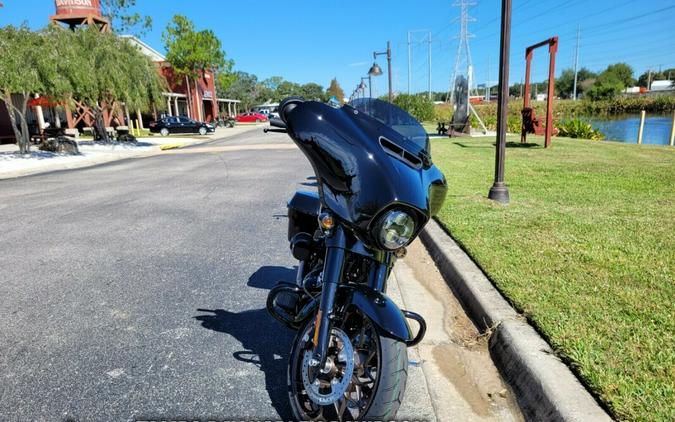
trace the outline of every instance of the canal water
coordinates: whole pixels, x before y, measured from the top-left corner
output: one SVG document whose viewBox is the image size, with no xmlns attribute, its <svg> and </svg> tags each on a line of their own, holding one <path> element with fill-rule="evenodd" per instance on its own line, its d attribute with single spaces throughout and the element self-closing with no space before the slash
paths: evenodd
<svg viewBox="0 0 675 422">
<path fill-rule="evenodd" d="M 640 115 L 627 115 L 615 116 L 604 118 L 592 118 L 587 121 L 596 129 L 600 130 L 605 136 L 605 140 L 629 143 L 637 143 Z M 668 145 L 672 121 L 672 115 L 655 115 L 651 116 L 647 115 L 645 122 L 643 136 L 643 144 Z"/>
</svg>

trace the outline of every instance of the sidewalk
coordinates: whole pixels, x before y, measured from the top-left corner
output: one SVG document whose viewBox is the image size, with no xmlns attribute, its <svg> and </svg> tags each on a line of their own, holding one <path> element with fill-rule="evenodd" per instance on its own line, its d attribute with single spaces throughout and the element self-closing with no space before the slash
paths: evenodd
<svg viewBox="0 0 675 422">
<path fill-rule="evenodd" d="M 206 136 L 191 136 L 181 137 L 171 136 L 167 137 L 155 136 L 139 138 L 137 145 L 119 144 L 102 144 L 84 140 L 78 140 L 80 155 L 63 155 L 38 150 L 36 145 L 31 145 L 31 157 L 21 157 L 18 153 L 18 148 L 16 144 L 0 145 L 0 180 L 53 171 L 85 167 L 128 158 L 147 156 L 158 153 L 162 145 L 177 144 L 184 146 L 195 145 L 218 139 L 228 138 L 261 127 L 257 125 L 239 125 L 232 128 L 217 128 L 215 132 Z"/>
</svg>

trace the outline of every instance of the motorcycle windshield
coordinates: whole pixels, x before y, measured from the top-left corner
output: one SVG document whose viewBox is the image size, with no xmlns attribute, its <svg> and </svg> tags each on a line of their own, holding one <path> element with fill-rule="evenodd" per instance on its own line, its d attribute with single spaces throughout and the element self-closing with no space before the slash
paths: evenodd
<svg viewBox="0 0 675 422">
<path fill-rule="evenodd" d="M 417 120 L 405 111 L 398 107 L 388 102 L 372 98 L 361 98 L 350 101 L 349 106 L 369 116 L 400 134 L 405 144 L 400 146 L 404 148 L 413 144 L 417 147 L 416 150 L 421 151 L 427 156 L 429 153 L 429 138 L 427 132 Z"/>
</svg>

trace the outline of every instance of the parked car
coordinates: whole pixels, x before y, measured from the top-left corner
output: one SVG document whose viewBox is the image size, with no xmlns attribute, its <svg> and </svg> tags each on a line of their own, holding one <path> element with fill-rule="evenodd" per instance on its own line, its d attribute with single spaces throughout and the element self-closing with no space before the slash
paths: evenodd
<svg viewBox="0 0 675 422">
<path fill-rule="evenodd" d="M 272 109 L 264 109 L 259 111 L 260 113 L 265 115 L 268 119 L 268 120 L 274 117 L 278 118 L 280 117 L 278 113 L 278 107 L 276 107 Z"/>
<path fill-rule="evenodd" d="M 180 117 L 165 117 L 155 122 L 151 122 L 149 125 L 149 130 L 153 133 L 158 133 L 163 136 L 167 136 L 170 134 L 199 133 L 201 135 L 206 135 L 207 133 L 215 131 L 215 125 L 197 121 L 187 117 L 182 116 Z"/>
<path fill-rule="evenodd" d="M 237 122 L 264 122 L 268 120 L 267 116 L 261 113 L 253 112 L 247 112 L 245 113 L 239 114 L 236 118 Z"/>
</svg>

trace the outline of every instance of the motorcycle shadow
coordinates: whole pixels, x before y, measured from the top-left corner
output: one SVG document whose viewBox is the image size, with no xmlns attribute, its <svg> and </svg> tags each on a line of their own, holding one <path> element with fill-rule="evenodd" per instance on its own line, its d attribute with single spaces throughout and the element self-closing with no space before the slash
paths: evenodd
<svg viewBox="0 0 675 422">
<path fill-rule="evenodd" d="M 287 375 L 287 366 L 291 347 L 294 336 L 294 332 L 283 327 L 267 313 L 266 308 L 233 312 L 223 309 L 196 309 L 205 314 L 194 317 L 204 328 L 228 334 L 241 343 L 243 350 L 234 352 L 233 357 L 239 361 L 255 365 L 264 373 L 266 388 L 273 406 L 282 420 L 293 420 L 292 412 L 289 406 L 286 381 Z M 270 289 L 276 285 L 277 280 L 293 281 L 294 270 L 290 268 L 266 266 L 259 269 L 249 278 L 248 287 Z"/>
</svg>

